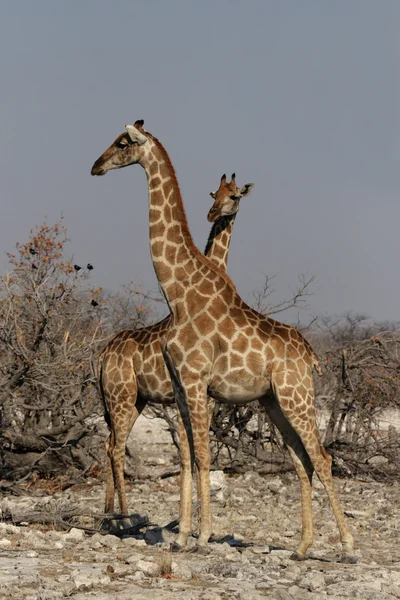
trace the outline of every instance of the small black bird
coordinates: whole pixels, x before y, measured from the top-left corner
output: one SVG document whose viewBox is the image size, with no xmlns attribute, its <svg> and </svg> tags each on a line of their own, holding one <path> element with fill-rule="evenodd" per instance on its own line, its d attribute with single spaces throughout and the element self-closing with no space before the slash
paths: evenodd
<svg viewBox="0 0 400 600">
<path fill-rule="evenodd" d="M 39 253 L 33 248 L 30 248 L 29 251 L 31 255 L 35 255 Z"/>
<path fill-rule="evenodd" d="M 77 272 L 81 270 L 81 267 L 79 265 L 75 264 L 74 267 L 75 271 Z"/>
<path fill-rule="evenodd" d="M 93 270 L 93 268 L 94 268 L 92 264 L 88 263 L 87 265 L 87 269 L 89 270 Z"/>
<path fill-rule="evenodd" d="M 32 263 L 31 267 L 32 265 L 32 269 L 38 270 L 37 269 L 39 268 L 34 264 Z"/>
<path fill-rule="evenodd" d="M 91 301 L 91 305 L 94 307 L 98 306 L 98 302 L 96 302 L 93 298 Z"/>
</svg>

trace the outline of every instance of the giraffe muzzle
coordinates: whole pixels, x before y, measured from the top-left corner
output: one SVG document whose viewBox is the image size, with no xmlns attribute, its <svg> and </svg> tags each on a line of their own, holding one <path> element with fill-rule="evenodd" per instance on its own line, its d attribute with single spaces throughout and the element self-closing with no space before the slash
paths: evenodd
<svg viewBox="0 0 400 600">
<path fill-rule="evenodd" d="M 94 176 L 102 176 L 106 174 L 107 172 L 107 170 L 102 167 L 101 164 L 97 164 L 100 162 L 98 161 L 96 161 L 93 166 L 91 170 L 91 175 Z"/>
</svg>

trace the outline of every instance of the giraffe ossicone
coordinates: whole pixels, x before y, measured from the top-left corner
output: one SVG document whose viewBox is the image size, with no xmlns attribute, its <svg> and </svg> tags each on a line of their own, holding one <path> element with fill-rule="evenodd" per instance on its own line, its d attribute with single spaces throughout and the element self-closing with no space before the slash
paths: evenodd
<svg viewBox="0 0 400 600">
<path fill-rule="evenodd" d="M 232 403 L 245 403 L 258 399 L 280 431 L 292 457 L 300 482 L 302 506 L 302 536 L 294 556 L 303 558 L 313 542 L 311 494 L 314 469 L 325 487 L 339 529 L 345 560 L 353 560 L 353 539 L 333 484 L 331 468 L 332 459 L 322 445 L 316 422 L 312 369 L 320 363 L 310 345 L 296 329 L 259 314 L 242 300 L 229 276 L 196 249 L 189 229 L 176 174 L 166 150 L 154 136 L 142 130 L 149 142 L 142 145 L 133 144 L 126 148 L 122 141 L 125 134 L 121 134 L 96 162 L 91 170 L 94 175 L 138 163 L 144 168 L 148 179 L 149 205 L 150 248 L 155 272 L 173 315 L 173 320 L 167 334 L 168 350 L 190 418 L 185 428 L 180 417 L 181 463 L 181 515 L 177 546 L 185 546 L 192 526 L 192 474 L 188 439 L 193 436 L 194 451 L 199 473 L 198 478 L 201 502 L 199 546 L 207 545 L 211 533 L 210 482 L 209 478 L 210 458 L 207 396 Z"/>
</svg>

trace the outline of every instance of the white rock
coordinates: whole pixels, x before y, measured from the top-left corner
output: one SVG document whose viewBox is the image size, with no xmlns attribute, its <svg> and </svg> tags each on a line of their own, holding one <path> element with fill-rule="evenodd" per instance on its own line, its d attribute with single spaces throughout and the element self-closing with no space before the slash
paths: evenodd
<svg viewBox="0 0 400 600">
<path fill-rule="evenodd" d="M 144 572 L 140 571 L 136 571 L 134 574 L 126 576 L 125 578 L 126 580 L 137 581 L 142 581 L 144 580 L 146 576 L 145 576 Z"/>
<path fill-rule="evenodd" d="M 250 548 L 252 553 L 257 555 L 262 554 L 268 554 L 270 553 L 270 549 L 269 546 L 254 546 Z"/>
<path fill-rule="evenodd" d="M 136 564 L 136 569 L 143 572 L 144 573 L 149 576 L 156 577 L 160 575 L 161 573 L 161 569 L 160 565 L 149 561 L 139 560 Z"/>
<path fill-rule="evenodd" d="M 69 540 L 81 540 L 84 538 L 85 534 L 83 530 L 75 528 L 72 528 L 64 537 Z"/>
<path fill-rule="evenodd" d="M 349 510 L 347 510 L 344 511 L 345 515 L 351 517 L 355 518 L 360 517 L 367 517 L 368 515 L 368 513 L 364 511 L 347 509 Z"/>
<path fill-rule="evenodd" d="M 192 572 L 190 568 L 185 564 L 184 563 L 180 563 L 172 562 L 171 569 L 172 573 L 178 577 L 179 577 L 183 579 L 191 579 L 192 577 Z"/>
<path fill-rule="evenodd" d="M 119 540 L 116 536 L 112 535 L 105 535 L 101 537 L 100 542 L 101 545 L 110 548 L 114 548 L 119 544 Z"/>
<path fill-rule="evenodd" d="M 6 533 L 16 535 L 21 533 L 21 528 L 17 526 L 11 524 L 7 524 L 5 530 L 6 528 Z"/>
<path fill-rule="evenodd" d="M 178 494 L 174 494 L 172 495 L 167 497 L 166 500 L 168 502 L 179 502 L 180 500 L 180 495 Z"/>
<path fill-rule="evenodd" d="M 4 548 L 7 547 L 11 546 L 11 541 L 5 538 L 1 538 L 3 539 L 0 539 L 0 547 Z"/>
<path fill-rule="evenodd" d="M 313 592 L 320 591 L 324 590 L 326 587 L 326 583 L 324 577 L 322 573 L 308 572 L 298 583 L 299 586 Z"/>
<path fill-rule="evenodd" d="M 128 564 L 132 564 L 135 565 L 144 558 L 142 554 L 136 553 L 137 554 L 133 554 L 127 558 L 125 562 Z"/>
<path fill-rule="evenodd" d="M 36 551 L 32 550 L 28 551 L 27 551 L 25 555 L 28 558 L 34 558 L 38 557 L 38 553 Z"/>
<path fill-rule="evenodd" d="M 226 487 L 226 480 L 224 472 L 220 470 L 216 471 L 211 471 L 210 474 L 210 486 L 211 490 L 218 490 L 222 489 Z"/>
<path fill-rule="evenodd" d="M 216 493 L 215 498 L 218 502 L 222 502 L 221 503 L 225 501 L 224 494 L 223 490 L 221 489 Z"/>
<path fill-rule="evenodd" d="M 60 541 L 56 541 L 53 546 L 56 549 L 60 549 L 64 548 L 65 545 L 64 542 Z"/>
<path fill-rule="evenodd" d="M 378 455 L 380 456 L 375 456 L 369 459 L 367 462 L 369 464 L 376 467 L 381 466 L 388 463 L 388 459 L 386 457 L 382 456 Z"/>
<path fill-rule="evenodd" d="M 147 545 L 144 539 L 138 539 L 131 537 L 123 537 L 122 540 L 123 544 L 128 546 L 139 547 L 144 547 Z"/>
<path fill-rule="evenodd" d="M 283 534 L 284 537 L 291 538 L 296 536 L 296 532 L 292 530 L 286 530 Z"/>
<path fill-rule="evenodd" d="M 273 494 L 277 494 L 281 492 L 283 490 L 284 486 L 280 478 L 276 477 L 276 478 L 266 481 L 266 485 L 267 489 L 271 491 Z"/>
</svg>

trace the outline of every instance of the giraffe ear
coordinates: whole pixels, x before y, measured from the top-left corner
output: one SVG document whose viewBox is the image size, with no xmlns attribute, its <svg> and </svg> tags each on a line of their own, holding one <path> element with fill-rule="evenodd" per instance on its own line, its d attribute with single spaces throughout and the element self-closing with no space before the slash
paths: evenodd
<svg viewBox="0 0 400 600">
<path fill-rule="evenodd" d="M 216 198 L 217 193 L 215 192 L 210 192 L 210 196 L 214 199 Z"/>
<path fill-rule="evenodd" d="M 126 129 L 132 142 L 136 143 L 139 145 L 143 145 L 148 139 L 142 132 L 133 125 L 125 125 Z"/>
<path fill-rule="evenodd" d="M 247 183 L 241 188 L 240 193 L 241 198 L 250 194 L 255 184 L 253 183 Z"/>
</svg>

